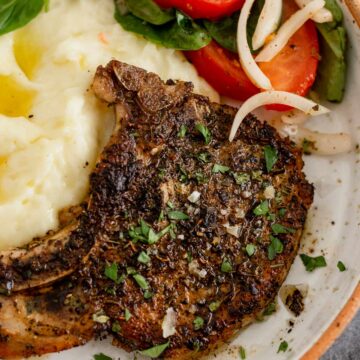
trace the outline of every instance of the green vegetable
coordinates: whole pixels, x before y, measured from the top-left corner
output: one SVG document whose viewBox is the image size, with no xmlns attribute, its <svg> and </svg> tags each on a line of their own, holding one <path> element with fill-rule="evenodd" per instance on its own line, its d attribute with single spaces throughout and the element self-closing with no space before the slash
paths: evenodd
<svg viewBox="0 0 360 360">
<path fill-rule="evenodd" d="M 150 291 L 149 290 L 145 290 L 144 293 L 144 297 L 145 299 L 149 299 L 153 297 L 154 294 Z"/>
<path fill-rule="evenodd" d="M 204 163 L 208 163 L 210 160 L 209 161 L 210 155 L 211 154 L 204 152 L 202 153 L 200 153 L 196 155 L 197 159 L 202 162 Z"/>
<path fill-rule="evenodd" d="M 137 259 L 140 263 L 146 264 L 150 262 L 150 260 L 151 260 L 149 256 L 146 252 L 142 251 L 139 255 Z"/>
<path fill-rule="evenodd" d="M 300 257 L 306 269 L 306 271 L 312 272 L 315 269 L 321 267 L 326 267 L 327 265 L 326 261 L 324 257 L 324 256 L 311 257 L 305 254 L 300 254 Z"/>
<path fill-rule="evenodd" d="M 211 140 L 211 134 L 208 128 L 204 125 L 200 123 L 197 123 L 195 126 L 195 128 L 198 132 L 202 134 L 204 138 L 206 144 L 209 144 Z"/>
<path fill-rule="evenodd" d="M 160 345 L 155 346 L 146 350 L 140 351 L 140 354 L 146 356 L 153 358 L 157 358 L 158 357 L 166 350 L 170 343 L 170 341 Z"/>
<path fill-rule="evenodd" d="M 236 40 L 237 32 L 237 25 L 239 17 L 239 12 L 234 13 L 234 14 L 219 21 L 214 21 L 204 20 L 204 25 L 207 30 L 213 39 L 219 44 L 223 47 L 237 54 L 237 38 Z"/>
<path fill-rule="evenodd" d="M 282 341 L 279 346 L 277 353 L 282 352 L 286 352 L 287 348 L 288 350 L 288 345 L 287 341 Z"/>
<path fill-rule="evenodd" d="M 296 230 L 292 228 L 286 227 L 280 224 L 276 224 L 278 223 L 271 225 L 271 228 L 275 235 L 282 234 L 292 233 L 292 234 L 296 232 Z"/>
<path fill-rule="evenodd" d="M 93 356 L 94 360 L 112 360 L 114 359 L 102 353 L 98 353 L 100 354 L 96 354 Z"/>
<path fill-rule="evenodd" d="M 118 321 L 115 321 L 112 325 L 112 331 L 116 333 L 119 333 L 121 331 L 121 327 Z"/>
<path fill-rule="evenodd" d="M 140 288 L 144 290 L 148 290 L 149 286 L 149 285 L 146 279 L 140 274 L 136 274 L 138 273 L 132 275 L 135 280 L 140 287 Z"/>
<path fill-rule="evenodd" d="M 247 244 L 246 247 L 246 251 L 248 255 L 248 256 L 252 256 L 255 253 L 256 247 L 254 244 Z"/>
<path fill-rule="evenodd" d="M 40 13 L 45 4 L 45 0 L 2 0 L 0 3 L 0 35 L 5 34 L 22 27 L 29 23 L 32 20 Z"/>
<path fill-rule="evenodd" d="M 337 266 L 340 272 L 344 272 L 346 269 L 346 267 L 342 261 L 338 261 Z"/>
<path fill-rule="evenodd" d="M 185 125 L 181 125 L 180 129 L 178 133 L 178 137 L 180 138 L 184 138 L 186 134 L 187 130 L 187 127 Z"/>
<path fill-rule="evenodd" d="M 317 93 L 322 97 L 330 101 L 339 102 L 341 101 L 343 97 L 346 79 L 346 47 L 347 43 L 346 38 L 346 30 L 342 25 L 343 15 L 341 9 L 335 0 L 326 0 L 326 4 L 325 7 L 330 10 L 333 16 L 333 21 L 329 23 L 316 24 L 318 30 L 321 35 L 320 42 L 320 48 L 321 60 L 318 69 L 319 69 L 314 88 Z"/>
<path fill-rule="evenodd" d="M 132 315 L 128 309 L 126 307 L 124 313 L 125 320 L 126 322 L 129 321 L 132 316 Z"/>
<path fill-rule="evenodd" d="M 239 354 L 241 359 L 244 360 L 246 359 L 246 351 L 244 347 L 240 346 L 239 350 Z"/>
<path fill-rule="evenodd" d="M 209 308 L 211 312 L 214 312 L 220 307 L 221 303 L 220 301 L 214 301 L 216 302 L 212 302 L 209 304 Z"/>
<path fill-rule="evenodd" d="M 270 302 L 272 303 L 269 303 L 263 312 L 262 315 L 266 316 L 270 316 L 271 315 L 275 312 L 276 312 L 276 304 L 274 302 Z"/>
<path fill-rule="evenodd" d="M 179 11 L 176 11 L 176 17 L 174 20 L 162 25 L 153 25 L 139 18 L 128 12 L 128 9 L 117 1 L 115 1 L 116 6 L 114 16 L 117 22 L 127 31 L 133 32 L 143 36 L 147 40 L 165 47 L 180 50 L 196 50 L 208 45 L 211 39 L 207 32 L 188 17 Z"/>
<path fill-rule="evenodd" d="M 225 273 L 228 273 L 232 271 L 232 264 L 225 258 L 222 263 L 221 266 L 221 271 Z"/>
<path fill-rule="evenodd" d="M 283 245 L 280 239 L 271 235 L 270 234 L 271 243 L 268 248 L 268 258 L 269 260 L 273 260 L 276 256 L 278 254 L 282 253 L 283 251 Z"/>
<path fill-rule="evenodd" d="M 188 220 L 189 218 L 190 217 L 186 214 L 180 211 L 170 211 L 168 214 L 169 219 L 174 220 Z"/>
<path fill-rule="evenodd" d="M 270 145 L 266 145 L 264 148 L 264 152 L 266 165 L 267 172 L 270 173 L 273 167 L 277 161 L 278 159 L 277 150 L 271 146 Z"/>
<path fill-rule="evenodd" d="M 220 173 L 224 174 L 230 170 L 230 168 L 229 167 L 218 164 L 214 164 L 213 168 L 212 169 L 212 173 Z"/>
<path fill-rule="evenodd" d="M 259 205 L 254 208 L 253 213 L 258 216 L 262 215 L 266 215 L 269 211 L 269 205 L 268 200 L 262 201 Z"/>
<path fill-rule="evenodd" d="M 175 16 L 173 11 L 168 11 L 164 10 L 157 5 L 153 0 L 125 0 L 125 3 L 129 11 L 135 16 L 143 20 L 155 25 L 161 25 L 166 23 L 172 20 Z"/>
<path fill-rule="evenodd" d="M 246 183 L 250 181 L 250 175 L 246 173 L 235 173 L 233 172 L 232 174 L 236 183 L 236 184 L 241 185 Z"/>
<path fill-rule="evenodd" d="M 118 266 L 116 263 L 112 263 L 111 265 L 106 264 L 105 266 L 105 270 L 104 272 L 105 276 L 112 280 L 117 284 L 119 284 L 123 282 L 125 280 L 126 276 L 127 275 L 121 275 L 119 278 L 118 273 Z"/>
<path fill-rule="evenodd" d="M 194 326 L 194 330 L 196 330 L 196 331 L 202 328 L 204 324 L 204 319 L 199 316 L 197 316 L 194 320 L 193 322 Z"/>
</svg>

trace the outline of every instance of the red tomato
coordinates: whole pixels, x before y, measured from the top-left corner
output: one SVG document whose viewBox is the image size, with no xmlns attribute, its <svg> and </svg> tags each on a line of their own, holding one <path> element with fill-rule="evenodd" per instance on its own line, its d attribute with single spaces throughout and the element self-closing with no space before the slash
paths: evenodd
<svg viewBox="0 0 360 360">
<path fill-rule="evenodd" d="M 201 76 L 217 91 L 222 95 L 242 101 L 243 101 L 260 91 L 253 85 L 244 72 L 238 60 L 237 54 L 232 53 L 223 48 L 214 41 L 213 40 L 210 44 L 198 50 L 185 52 L 185 54 L 188 59 L 196 68 L 200 76 Z"/>
<path fill-rule="evenodd" d="M 274 59 L 266 63 L 260 63 L 260 67 L 265 74 L 269 77 L 274 89 L 292 92 L 302 96 L 306 95 L 312 85 L 315 79 L 319 57 L 318 50 L 319 50 L 317 32 L 314 24 L 311 20 L 302 26 L 291 38 L 286 46 Z M 185 52 L 186 56 L 195 66 L 199 74 L 207 80 L 220 94 L 239 100 L 245 100 L 259 91 L 249 80 L 242 69 L 237 56 L 225 50 L 214 42 L 199 50 Z M 283 4 L 283 9 L 284 17 L 287 18 L 298 9 L 297 5 L 291 0 L 285 0 Z M 279 105 L 273 105 L 268 107 L 274 110 L 288 110 L 288 107 Z"/>
<path fill-rule="evenodd" d="M 207 19 L 218 19 L 228 15 L 230 15 L 241 8 L 245 0 L 154 0 L 158 5 L 165 8 L 169 8 L 173 7 L 178 9 L 182 11 L 194 19 L 202 18 Z"/>
<path fill-rule="evenodd" d="M 313 84 L 315 80 L 319 58 L 319 48 L 317 32 L 314 23 L 310 20 L 303 25 L 291 38 L 287 44 L 277 56 L 269 62 L 260 63 L 260 67 L 265 74 L 270 79 L 274 89 L 286 91 L 305 96 Z M 283 4 L 283 14 L 286 19 L 298 10 L 298 6 L 291 0 L 286 0 Z M 267 108 L 274 110 L 288 110 L 288 107 L 279 105 L 272 105 Z"/>
</svg>

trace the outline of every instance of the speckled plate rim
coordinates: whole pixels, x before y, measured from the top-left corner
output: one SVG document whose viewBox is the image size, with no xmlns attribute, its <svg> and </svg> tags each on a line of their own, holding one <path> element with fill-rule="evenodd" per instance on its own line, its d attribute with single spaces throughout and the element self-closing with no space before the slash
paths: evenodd
<svg viewBox="0 0 360 360">
<path fill-rule="evenodd" d="M 301 358 L 301 360 L 310 360 L 319 359 L 330 347 L 343 332 L 357 313 L 360 308 L 360 283 L 358 283 L 352 295 L 340 312 L 330 325 L 311 348 Z M 345 0 L 345 3 L 359 27 L 360 27 L 360 0 Z"/>
<path fill-rule="evenodd" d="M 310 350 L 307 351 L 301 358 L 301 360 L 310 360 L 319 359 L 330 347 L 341 334 L 354 317 L 360 308 L 360 282 L 355 289 L 352 295 L 336 318 L 320 337 Z"/>
</svg>

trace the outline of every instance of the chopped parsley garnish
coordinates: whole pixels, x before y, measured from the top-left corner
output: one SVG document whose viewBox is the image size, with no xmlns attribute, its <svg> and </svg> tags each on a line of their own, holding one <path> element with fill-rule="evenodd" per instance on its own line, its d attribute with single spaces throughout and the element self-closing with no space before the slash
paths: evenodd
<svg viewBox="0 0 360 360">
<path fill-rule="evenodd" d="M 124 315 L 126 323 L 128 321 L 129 321 L 132 316 L 131 312 L 126 308 L 125 307 Z"/>
<path fill-rule="evenodd" d="M 250 181 L 250 175 L 246 173 L 237 173 L 233 172 L 232 175 L 233 176 L 236 183 L 236 184 L 241 185 L 246 183 Z"/>
<path fill-rule="evenodd" d="M 171 211 L 167 213 L 169 214 L 168 215 L 169 219 L 174 220 L 188 220 L 189 218 L 190 217 L 186 214 L 180 211 Z"/>
<path fill-rule="evenodd" d="M 326 267 L 327 265 L 326 261 L 324 257 L 324 256 L 311 257 L 305 254 L 300 254 L 300 257 L 306 269 L 306 271 L 312 272 L 315 269 L 321 267 Z"/>
<path fill-rule="evenodd" d="M 119 281 L 118 280 L 118 266 L 116 263 L 112 263 L 111 265 L 106 264 L 104 273 L 106 277 L 107 277 L 115 282 Z"/>
<path fill-rule="evenodd" d="M 302 142 L 302 146 L 303 152 L 305 155 L 310 155 L 312 151 L 312 150 L 316 150 L 315 143 L 314 141 L 311 141 L 305 138 L 304 138 Z"/>
<path fill-rule="evenodd" d="M 194 330 L 199 330 L 203 327 L 204 323 L 204 319 L 202 317 L 198 316 L 194 319 L 193 323 L 194 325 Z"/>
<path fill-rule="evenodd" d="M 144 297 L 145 299 L 149 299 L 153 297 L 154 294 L 150 291 L 149 290 L 145 290 L 144 293 Z"/>
<path fill-rule="evenodd" d="M 257 171 L 253 171 L 251 175 L 251 176 L 253 180 L 262 181 L 262 171 L 260 170 L 255 170 Z"/>
<path fill-rule="evenodd" d="M 186 171 L 180 167 L 179 168 L 180 176 L 179 180 L 181 181 L 179 182 L 186 183 L 188 181 L 189 177 Z"/>
<path fill-rule="evenodd" d="M 128 275 L 131 275 L 136 274 L 136 269 L 132 267 L 127 267 L 126 270 Z"/>
<path fill-rule="evenodd" d="M 187 253 L 187 259 L 188 263 L 192 263 L 191 262 L 193 259 L 192 253 L 189 251 Z"/>
<path fill-rule="evenodd" d="M 102 353 L 98 353 L 100 354 L 96 354 L 93 356 L 94 360 L 112 360 L 114 359 Z"/>
<path fill-rule="evenodd" d="M 267 172 L 270 173 L 272 169 L 276 162 L 277 162 L 278 158 L 277 150 L 271 146 L 270 145 L 266 145 L 264 148 L 264 152 L 266 165 Z"/>
<path fill-rule="evenodd" d="M 338 261 L 337 266 L 340 272 L 344 272 L 346 269 L 346 267 L 342 261 Z"/>
<path fill-rule="evenodd" d="M 283 245 L 280 239 L 271 235 L 270 236 L 271 244 L 269 245 L 268 250 L 268 258 L 269 260 L 273 260 L 276 256 L 278 254 L 279 254 L 283 252 Z"/>
<path fill-rule="evenodd" d="M 214 312 L 220 307 L 221 303 L 220 301 L 214 301 L 216 302 L 212 302 L 209 304 L 209 308 L 211 312 Z"/>
<path fill-rule="evenodd" d="M 262 315 L 266 316 L 270 316 L 271 315 L 275 312 L 276 312 L 276 304 L 273 302 L 272 302 L 267 305 L 267 306 L 264 310 Z"/>
<path fill-rule="evenodd" d="M 265 215 L 269 212 L 269 205 L 268 200 L 264 200 L 266 201 L 262 201 L 259 205 L 254 208 L 253 213 L 258 216 Z"/>
<path fill-rule="evenodd" d="M 207 182 L 207 179 L 203 172 L 199 171 L 198 170 L 195 174 L 195 178 L 198 184 L 203 184 Z"/>
<path fill-rule="evenodd" d="M 95 322 L 99 323 L 104 324 L 110 319 L 103 311 L 104 310 L 100 310 L 99 312 L 93 314 L 92 316 L 92 320 Z"/>
<path fill-rule="evenodd" d="M 184 138 L 187 132 L 187 127 L 185 125 L 181 125 L 181 126 L 178 133 L 178 137 L 180 138 Z"/>
<path fill-rule="evenodd" d="M 284 217 L 286 213 L 286 209 L 285 208 L 281 208 L 280 210 L 279 208 L 279 215 L 280 217 Z"/>
<path fill-rule="evenodd" d="M 212 173 L 219 173 L 224 174 L 230 170 L 230 168 L 226 166 L 220 165 L 222 164 L 214 164 L 214 165 L 212 169 Z"/>
<path fill-rule="evenodd" d="M 153 244 L 157 242 L 159 240 L 172 229 L 172 225 L 169 225 L 166 227 L 158 233 L 157 234 L 151 229 L 150 229 L 148 241 L 149 244 Z"/>
<path fill-rule="evenodd" d="M 143 251 L 142 251 L 138 256 L 137 260 L 141 263 L 146 264 L 148 264 L 149 263 L 151 259 L 147 253 Z"/>
<path fill-rule="evenodd" d="M 196 156 L 198 160 L 204 163 L 208 163 L 210 160 L 210 154 L 205 152 L 201 152 L 203 153 L 196 154 L 198 155 Z"/>
<path fill-rule="evenodd" d="M 121 331 L 121 327 L 118 321 L 115 321 L 112 325 L 112 332 L 119 333 Z"/>
<path fill-rule="evenodd" d="M 282 352 L 286 352 L 287 348 L 288 350 L 288 345 L 287 341 L 282 341 L 279 346 L 277 353 Z"/>
<path fill-rule="evenodd" d="M 246 359 L 246 351 L 244 347 L 242 346 L 240 346 L 239 349 L 239 354 L 241 359 L 244 360 Z"/>
<path fill-rule="evenodd" d="M 170 343 L 170 341 L 167 342 L 163 344 L 157 345 L 146 350 L 145 350 L 138 352 L 142 355 L 147 356 L 152 358 L 156 358 L 158 357 L 166 350 Z"/>
<path fill-rule="evenodd" d="M 209 129 L 204 125 L 200 123 L 197 123 L 195 126 L 195 128 L 198 132 L 202 134 L 204 138 L 206 144 L 209 144 L 211 141 L 211 134 Z"/>
<path fill-rule="evenodd" d="M 254 244 L 247 244 L 246 247 L 246 251 L 248 255 L 248 256 L 252 256 L 255 253 L 256 247 Z"/>
<path fill-rule="evenodd" d="M 225 258 L 222 263 L 221 266 L 221 271 L 225 273 L 228 273 L 232 271 L 232 264 Z"/>
<path fill-rule="evenodd" d="M 154 233 L 156 232 L 142 219 L 140 221 L 140 226 L 136 227 L 131 227 L 128 233 L 133 242 L 135 243 L 138 241 L 140 241 L 151 245 L 155 243 L 168 232 L 169 232 L 172 225 L 169 225 L 162 230 L 158 233 Z"/>
<path fill-rule="evenodd" d="M 140 287 L 140 288 L 144 290 L 148 290 L 149 286 L 149 285 L 146 279 L 140 274 L 137 273 L 132 275 L 134 279 Z"/>
<path fill-rule="evenodd" d="M 273 224 L 271 227 L 272 230 L 275 235 L 281 234 L 285 234 L 290 233 L 292 234 L 296 232 L 296 230 L 292 228 L 287 227 L 276 223 L 277 224 Z"/>
</svg>

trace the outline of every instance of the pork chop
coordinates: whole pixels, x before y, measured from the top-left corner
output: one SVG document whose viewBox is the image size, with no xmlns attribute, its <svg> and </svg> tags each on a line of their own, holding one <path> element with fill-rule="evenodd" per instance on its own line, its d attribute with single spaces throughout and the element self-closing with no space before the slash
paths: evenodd
<svg viewBox="0 0 360 360">
<path fill-rule="evenodd" d="M 32 273 L 27 274 L 27 286 L 8 286 L 12 274 L 16 274 L 18 284 L 23 284 L 15 267 L 27 253 L 18 253 L 16 263 L 9 261 L 9 252 L 3 253 L 0 262 L 8 274 L 0 273 L 0 279 L 7 279 L 1 285 L 9 295 L 0 297 L 0 357 L 29 356 L 63 349 L 82 344 L 92 337 L 107 333 L 113 336 L 113 344 L 129 351 L 155 348 L 167 359 L 196 359 L 232 338 L 238 330 L 253 321 L 275 297 L 288 272 L 297 252 L 307 213 L 313 198 L 313 188 L 305 179 L 301 154 L 287 139 L 283 141 L 273 128 L 250 115 L 243 122 L 234 141 L 230 143 L 227 138 L 237 109 L 228 106 L 211 103 L 208 98 L 192 93 L 192 83 L 168 81 L 164 84 L 157 75 L 117 61 L 111 61 L 107 66 L 98 68 L 93 85 L 96 96 L 115 108 L 116 120 L 113 134 L 91 175 L 88 201 L 74 221 L 70 237 L 74 242 L 81 234 L 81 246 L 73 247 L 72 258 L 77 260 L 52 277 L 51 266 L 39 270 L 32 282 Z M 47 257 L 47 246 L 42 246 L 37 258 L 45 257 L 50 265 L 59 256 Z M 26 307 L 35 300 L 38 306 L 31 306 L 31 325 L 28 324 Z M 57 306 L 49 306 L 49 294 L 56 299 Z M 65 230 L 64 243 L 69 242 L 69 232 Z M 57 330 L 62 336 L 54 336 Z M 52 278 L 51 285 L 46 277 Z"/>
</svg>

